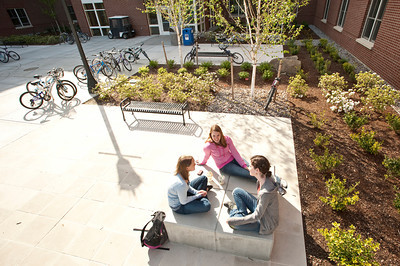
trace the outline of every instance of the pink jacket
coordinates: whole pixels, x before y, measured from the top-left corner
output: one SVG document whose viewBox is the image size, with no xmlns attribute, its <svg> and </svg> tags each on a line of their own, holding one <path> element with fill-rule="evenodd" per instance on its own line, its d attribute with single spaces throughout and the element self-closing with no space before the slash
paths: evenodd
<svg viewBox="0 0 400 266">
<path fill-rule="evenodd" d="M 243 168 L 247 166 L 243 159 L 240 155 L 235 147 L 231 138 L 225 135 L 225 139 L 227 143 L 227 147 L 219 146 L 212 142 L 208 142 L 203 149 L 205 154 L 203 161 L 199 164 L 203 165 L 206 164 L 210 156 L 211 155 L 215 162 L 216 166 L 220 169 L 234 159 L 240 164 Z"/>
</svg>

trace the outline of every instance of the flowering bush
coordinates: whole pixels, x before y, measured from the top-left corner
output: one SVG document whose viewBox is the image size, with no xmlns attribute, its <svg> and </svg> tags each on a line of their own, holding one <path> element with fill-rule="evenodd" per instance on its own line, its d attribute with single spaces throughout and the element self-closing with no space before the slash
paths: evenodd
<svg viewBox="0 0 400 266">
<path fill-rule="evenodd" d="M 227 77 L 230 73 L 231 72 L 227 69 L 225 68 L 221 68 L 217 70 L 217 74 L 221 77 Z"/>
<path fill-rule="evenodd" d="M 359 144 L 359 146 L 369 153 L 374 155 L 378 154 L 378 153 L 381 148 L 382 142 L 380 142 L 376 141 L 374 137 L 376 133 L 372 131 L 367 132 L 363 126 L 362 129 L 361 133 L 357 134 L 351 134 L 350 137 Z"/>
<path fill-rule="evenodd" d="M 308 86 L 306 82 L 300 75 L 297 75 L 293 77 L 290 77 L 289 82 L 289 86 L 288 84 L 287 90 L 290 94 L 293 97 L 298 98 L 302 98 L 305 96 L 308 89 Z"/>
<path fill-rule="evenodd" d="M 390 86 L 386 84 L 385 84 L 381 86 L 375 86 L 365 91 L 365 97 L 361 98 L 362 102 L 368 107 L 366 108 L 373 109 L 374 111 L 378 111 L 380 112 L 384 110 L 387 106 L 394 105 L 396 101 L 400 99 L 400 92 Z"/>
<path fill-rule="evenodd" d="M 354 89 L 361 93 L 365 93 L 367 90 L 371 89 L 376 86 L 380 87 L 380 86 L 384 85 L 384 81 L 380 76 L 375 73 L 368 71 L 370 72 L 361 72 L 355 75 L 356 80 L 356 84 L 354 85 Z"/>
</svg>

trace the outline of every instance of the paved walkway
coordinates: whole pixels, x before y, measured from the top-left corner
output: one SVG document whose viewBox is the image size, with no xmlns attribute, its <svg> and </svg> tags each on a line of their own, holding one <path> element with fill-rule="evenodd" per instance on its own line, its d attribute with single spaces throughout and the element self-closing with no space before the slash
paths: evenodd
<svg viewBox="0 0 400 266">
<path fill-rule="evenodd" d="M 66 71 L 66 77 L 77 83 L 70 71 L 80 62 L 76 46 L 64 45 L 50 46 L 31 46 L 23 48 L 11 48 L 21 54 L 21 60 L 0 65 L 0 170 L 0 265 L 215 265 L 305 265 L 306 261 L 292 132 L 290 119 L 282 118 L 200 112 L 192 112 L 187 128 L 182 126 L 181 117 L 140 114 L 139 119 L 144 122 L 130 128 L 123 122 L 119 108 L 81 104 L 91 98 L 84 86 L 80 85 L 77 97 L 66 105 L 58 100 L 53 104 L 31 112 L 18 104 L 19 95 L 25 90 L 25 84 L 35 74 L 44 74 L 53 67 L 63 66 Z M 156 207 L 163 205 L 166 180 L 172 175 L 178 155 L 189 154 L 199 157 L 210 124 L 219 123 L 226 134 L 232 136 L 238 149 L 246 159 L 255 154 L 266 154 L 276 168 L 277 174 L 289 180 L 290 188 L 287 195 L 280 199 L 281 224 L 277 230 L 271 260 L 266 262 L 170 243 L 170 251 L 155 251 L 140 247 L 138 233 L 132 231 L 132 227 L 142 227 Z M 149 37 L 138 37 L 127 40 L 113 40 L 97 37 L 82 46 L 88 56 L 101 50 L 131 46 L 144 41 L 144 48 L 151 58 L 160 62 L 165 61 L 159 38 Z M 166 50 L 171 59 L 178 61 L 177 47 L 170 46 L 166 38 Z M 135 66 L 135 70 L 148 62 L 142 58 Z M 191 47 L 184 47 L 184 52 L 188 51 Z"/>
</svg>

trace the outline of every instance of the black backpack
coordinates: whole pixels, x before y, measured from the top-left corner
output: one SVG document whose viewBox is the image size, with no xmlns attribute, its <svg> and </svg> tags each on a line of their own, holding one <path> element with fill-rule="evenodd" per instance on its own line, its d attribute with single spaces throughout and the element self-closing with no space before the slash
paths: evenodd
<svg viewBox="0 0 400 266">
<path fill-rule="evenodd" d="M 166 216 L 164 212 L 160 211 L 156 211 L 152 216 L 154 217 L 142 228 L 144 229 L 132 229 L 135 231 L 141 231 L 141 234 L 140 239 L 142 247 L 146 246 L 151 249 L 158 249 L 169 250 L 169 248 L 160 247 L 168 240 L 168 235 L 165 227 L 164 222 Z M 152 227 L 148 230 L 146 230 L 147 225 L 151 222 L 153 222 Z M 146 231 L 147 231 L 147 233 L 145 237 L 144 234 Z"/>
</svg>

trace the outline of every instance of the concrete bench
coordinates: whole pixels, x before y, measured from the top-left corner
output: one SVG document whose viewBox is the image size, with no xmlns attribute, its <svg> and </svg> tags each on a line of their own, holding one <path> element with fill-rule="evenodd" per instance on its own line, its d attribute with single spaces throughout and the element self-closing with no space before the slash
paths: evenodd
<svg viewBox="0 0 400 266">
<path fill-rule="evenodd" d="M 166 212 L 166 218 L 165 223 L 168 233 L 170 241 L 195 247 L 221 252 L 229 253 L 240 256 L 263 260 L 270 260 L 270 258 L 274 242 L 274 234 L 266 235 L 261 235 L 255 232 L 249 232 L 234 230 L 226 223 L 228 217 L 227 208 L 223 206 L 223 203 L 232 199 L 232 191 L 227 189 L 229 178 L 227 178 L 224 186 L 217 185 L 213 184 L 214 188 L 209 193 L 209 199 L 212 206 L 210 211 L 206 213 L 186 215 L 174 213 L 168 206 L 167 200 L 164 202 L 162 210 Z"/>
<path fill-rule="evenodd" d="M 182 115 L 183 119 L 183 125 L 185 125 L 185 119 L 184 115 L 187 110 L 190 119 L 189 105 L 187 102 L 183 103 L 172 103 L 152 102 L 132 101 L 127 98 L 120 102 L 120 106 L 122 113 L 124 121 L 126 121 L 124 111 L 131 112 L 134 117 L 134 112 L 153 113 L 159 114 Z"/>
</svg>

